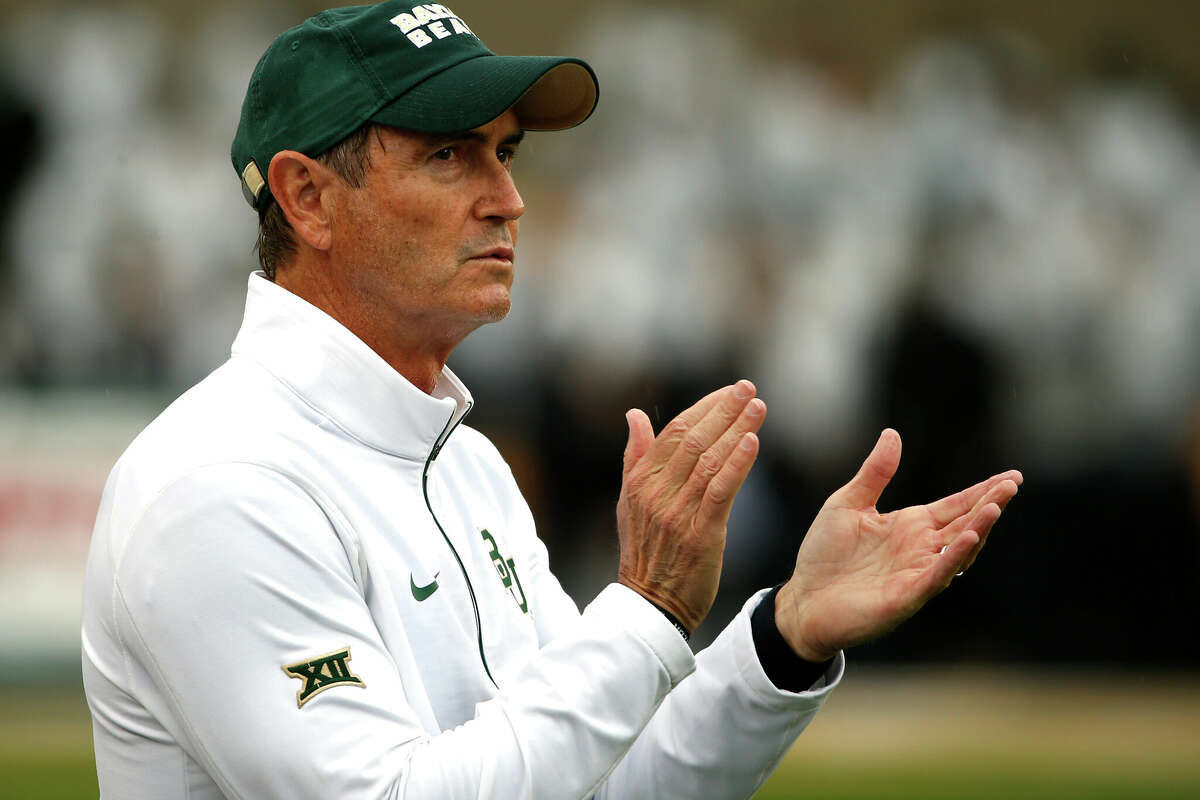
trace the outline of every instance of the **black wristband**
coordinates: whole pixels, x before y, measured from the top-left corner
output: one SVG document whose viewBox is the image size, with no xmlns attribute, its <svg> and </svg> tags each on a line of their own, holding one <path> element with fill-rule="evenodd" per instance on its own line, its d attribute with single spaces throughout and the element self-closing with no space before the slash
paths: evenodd
<svg viewBox="0 0 1200 800">
<path fill-rule="evenodd" d="M 691 633 L 687 629 L 674 615 L 659 605 L 652 603 L 667 619 L 673 625 L 683 638 L 685 642 L 689 642 Z"/>
<path fill-rule="evenodd" d="M 808 691 L 827 670 L 834 659 L 819 663 L 807 661 L 796 654 L 779 631 L 775 621 L 775 600 L 782 583 L 773 588 L 760 602 L 751 615 L 751 629 L 754 646 L 762 668 L 775 687 L 784 691 L 797 692 Z"/>
</svg>

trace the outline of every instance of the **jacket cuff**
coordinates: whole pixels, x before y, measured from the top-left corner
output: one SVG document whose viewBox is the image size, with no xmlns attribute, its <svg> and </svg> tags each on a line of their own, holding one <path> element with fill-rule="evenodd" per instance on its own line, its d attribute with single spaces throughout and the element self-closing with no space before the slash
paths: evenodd
<svg viewBox="0 0 1200 800">
<path fill-rule="evenodd" d="M 752 627 L 752 616 L 771 590 L 765 589 L 752 596 L 747 602 L 733 624 L 744 643 L 738 650 L 738 667 L 745 681 L 760 697 L 763 701 L 773 706 L 787 705 L 819 707 L 831 691 L 840 683 L 845 667 L 844 653 L 839 653 L 814 680 L 797 692 L 776 684 L 768 675 L 760 658 Z M 776 628 L 775 632 L 794 659 L 798 659 L 782 639 Z"/>
<path fill-rule="evenodd" d="M 600 619 L 620 630 L 633 635 L 642 642 L 654 653 L 668 674 L 672 688 L 695 670 L 695 658 L 689 646 L 675 627 L 656 606 L 633 590 L 619 583 L 611 583 L 585 608 L 585 616 Z"/>
<path fill-rule="evenodd" d="M 835 659 L 831 658 L 823 662 L 811 662 L 796 654 L 778 629 L 775 616 L 775 600 L 780 588 L 780 583 L 763 596 L 751 614 L 751 631 L 756 654 L 766 675 L 777 688 L 791 692 L 806 692 L 827 672 Z"/>
</svg>

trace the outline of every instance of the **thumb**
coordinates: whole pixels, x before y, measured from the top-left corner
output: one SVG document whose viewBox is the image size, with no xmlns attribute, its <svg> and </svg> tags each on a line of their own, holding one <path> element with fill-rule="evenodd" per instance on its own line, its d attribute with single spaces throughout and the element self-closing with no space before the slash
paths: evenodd
<svg viewBox="0 0 1200 800">
<path fill-rule="evenodd" d="M 876 504 L 885 488 L 895 474 L 899 465 L 901 453 L 901 440 L 899 434 L 893 429 L 888 428 L 883 431 L 874 447 L 863 463 L 855 477 L 838 492 L 839 498 L 844 504 L 853 508 L 867 508 Z"/>
<path fill-rule="evenodd" d="M 646 414 L 639 409 L 630 409 L 626 414 L 626 418 L 629 428 L 629 434 L 623 458 L 623 476 L 627 477 L 632 468 L 648 451 L 654 440 L 653 428 Z"/>
</svg>

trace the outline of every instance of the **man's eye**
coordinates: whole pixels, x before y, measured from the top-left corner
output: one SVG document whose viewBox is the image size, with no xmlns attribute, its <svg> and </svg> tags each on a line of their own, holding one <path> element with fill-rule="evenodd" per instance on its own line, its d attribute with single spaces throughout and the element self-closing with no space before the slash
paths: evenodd
<svg viewBox="0 0 1200 800">
<path fill-rule="evenodd" d="M 454 155 L 455 151 L 455 147 L 446 147 L 439 150 L 434 153 L 434 158 L 441 160 L 450 160 Z"/>
<path fill-rule="evenodd" d="M 501 163 L 510 167 L 517 155 L 516 149 L 503 149 L 498 152 L 497 156 Z"/>
</svg>

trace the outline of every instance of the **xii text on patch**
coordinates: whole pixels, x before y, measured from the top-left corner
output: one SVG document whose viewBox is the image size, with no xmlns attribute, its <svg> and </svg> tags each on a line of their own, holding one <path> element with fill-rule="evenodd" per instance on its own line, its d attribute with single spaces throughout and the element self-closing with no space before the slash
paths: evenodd
<svg viewBox="0 0 1200 800">
<path fill-rule="evenodd" d="M 347 663 L 351 658 L 348 646 L 340 650 L 295 663 L 283 666 L 283 671 L 291 677 L 300 679 L 304 684 L 297 694 L 297 707 L 301 707 L 314 696 L 334 686 L 343 685 L 365 687 L 365 682 L 349 670 Z"/>
<path fill-rule="evenodd" d="M 414 6 L 410 12 L 401 13 L 390 19 L 391 23 L 400 29 L 415 47 L 421 48 L 437 39 L 444 39 L 456 34 L 474 34 L 461 19 L 445 6 L 440 4 L 423 4 Z"/>
</svg>

